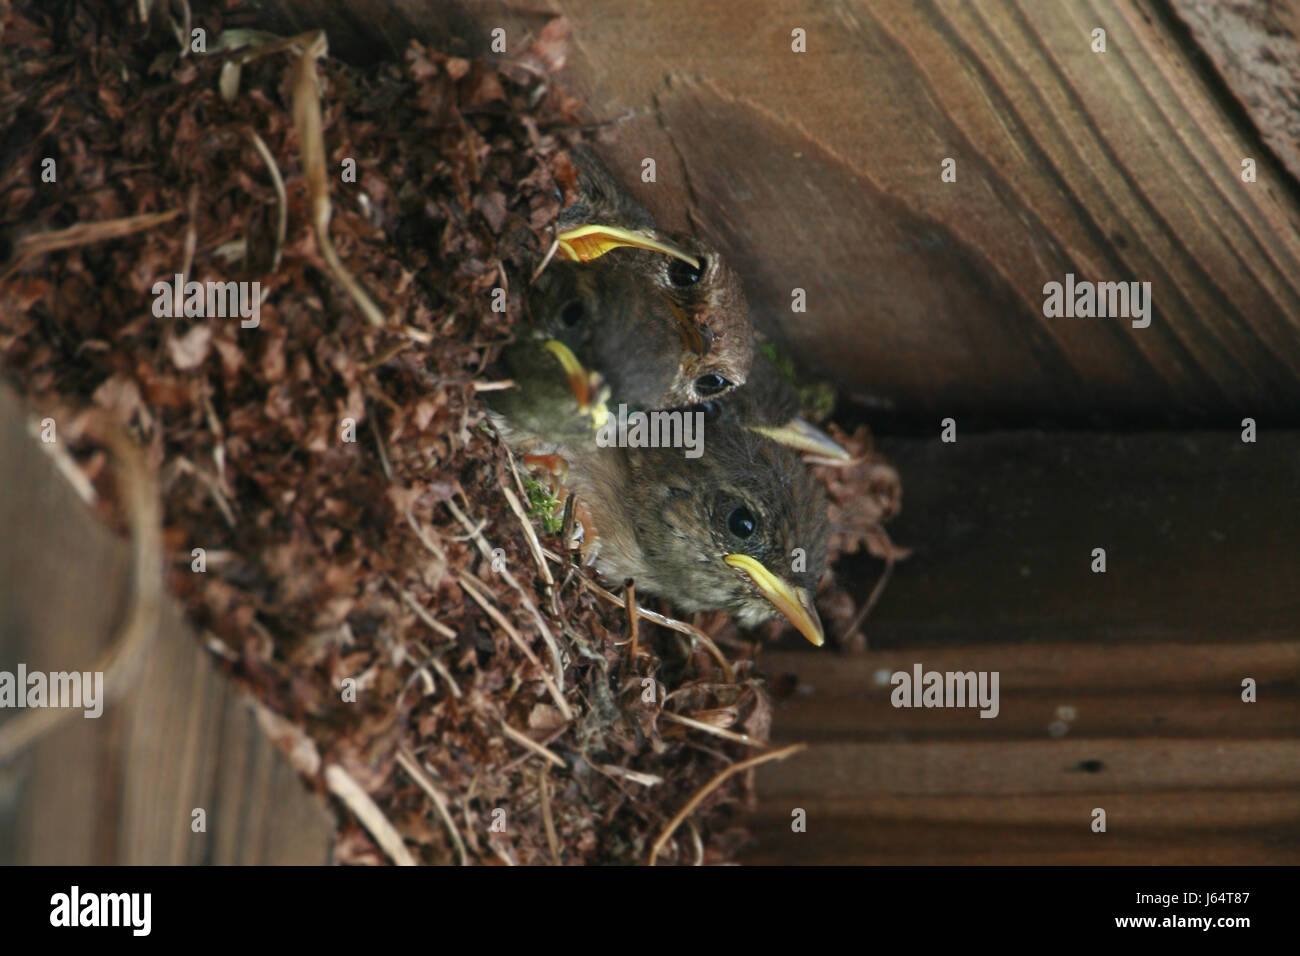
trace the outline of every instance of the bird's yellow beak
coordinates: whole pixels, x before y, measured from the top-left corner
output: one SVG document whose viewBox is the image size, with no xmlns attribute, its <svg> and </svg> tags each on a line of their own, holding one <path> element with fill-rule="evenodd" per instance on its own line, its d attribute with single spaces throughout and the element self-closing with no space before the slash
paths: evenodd
<svg viewBox="0 0 1300 956">
<path fill-rule="evenodd" d="M 588 224 L 565 231 L 557 236 L 560 252 L 571 261 L 589 262 L 620 246 L 650 250 L 681 259 L 697 269 L 701 266 L 697 259 L 675 246 L 658 240 L 649 232 L 598 224 Z"/>
<path fill-rule="evenodd" d="M 840 461 L 848 461 L 852 458 L 851 454 L 823 431 L 800 418 L 796 417 L 779 426 L 749 426 L 750 430 L 762 434 L 776 442 L 801 452 L 805 452 Z"/>
<path fill-rule="evenodd" d="M 764 596 L 815 646 L 822 646 L 824 642 L 824 631 L 813 604 L 811 595 L 804 589 L 797 590 L 769 570 L 749 555 L 734 553 L 723 557 L 727 564 L 744 572 L 751 578 Z"/>
<path fill-rule="evenodd" d="M 598 429 L 604 426 L 608 418 L 608 412 L 603 395 L 599 394 L 600 389 L 598 376 L 584 367 L 569 348 L 557 339 L 549 339 L 543 344 L 545 348 L 555 356 L 563 370 L 582 414 L 590 414 L 594 425 Z"/>
</svg>

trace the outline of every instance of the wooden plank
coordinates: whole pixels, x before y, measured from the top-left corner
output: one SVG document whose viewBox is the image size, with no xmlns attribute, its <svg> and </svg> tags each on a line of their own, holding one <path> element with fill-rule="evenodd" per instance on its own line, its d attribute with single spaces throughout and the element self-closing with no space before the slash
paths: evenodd
<svg viewBox="0 0 1300 956">
<path fill-rule="evenodd" d="M 750 864 L 913 865 L 1226 865 L 1295 864 L 1300 857 L 1300 804 L 1293 789 L 1237 791 L 1228 799 L 1215 792 L 1102 793 L 1024 797 L 954 796 L 878 796 L 837 800 L 814 798 L 800 805 L 807 813 L 807 832 L 792 832 L 791 807 L 765 803 L 752 822 L 758 846 L 744 858 Z M 1095 834 L 1090 828 L 1094 807 L 1107 809 L 1107 832 Z"/>
<path fill-rule="evenodd" d="M 1132 739 L 1169 738 L 1232 740 L 1294 737 L 1300 730 L 1300 641 L 1261 644 L 1176 644 L 1096 647 L 1085 644 L 1040 644 L 901 649 L 847 655 L 768 650 L 761 658 L 761 669 L 789 689 L 778 706 L 777 735 L 782 741 L 979 740 L 1040 740 L 1059 736 Z M 892 673 L 911 672 L 916 663 L 937 672 L 996 671 L 999 675 L 999 714 L 992 722 L 970 710 L 944 708 L 899 710 L 891 705 Z M 1245 676 L 1256 680 L 1260 700 L 1254 705 L 1242 704 L 1240 682 Z"/>
<path fill-rule="evenodd" d="M 173 602 L 168 602 L 140 677 L 125 698 L 97 719 L 73 718 L 0 771 L 0 863 L 56 864 L 327 863 L 335 817 L 319 796 L 309 793 L 286 759 L 257 728 L 245 696 L 215 668 Z M 89 669 L 118 628 L 131 571 L 128 548 L 93 518 L 27 430 L 29 414 L 6 388 L 0 390 L 0 527 L 0 670 L 13 672 L 20 661 L 37 671 Z M 191 832 L 191 813 L 197 807 L 207 811 L 207 832 Z M 0 721 L 11 720 L 16 712 L 4 710 Z"/>
<path fill-rule="evenodd" d="M 1263 643 L 1181 644 L 1117 644 L 1100 649 L 1086 644 L 1015 644 L 962 647 L 895 648 L 850 654 L 814 650 L 800 651 L 765 650 L 759 659 L 761 668 L 770 675 L 795 674 L 806 689 L 796 693 L 796 700 L 815 695 L 841 699 L 887 696 L 890 689 L 880 672 L 912 668 L 919 661 L 930 671 L 999 670 L 1002 693 L 1044 695 L 1063 693 L 1138 695 L 1145 692 L 1182 693 L 1229 688 L 1234 700 L 1240 688 L 1235 675 L 1253 676 L 1263 686 L 1280 685 L 1287 700 L 1300 696 L 1300 634 L 1293 640 Z"/>
<path fill-rule="evenodd" d="M 1222 742 L 1282 737 L 1294 734 L 1300 721 L 1300 697 L 1292 690 L 1280 704 L 1273 700 L 1273 688 L 1264 689 L 1271 706 L 1244 706 L 1238 696 L 1240 689 L 1223 678 L 1220 692 L 1199 691 L 1165 693 L 1136 691 L 1092 695 L 1067 688 L 1014 694 L 1003 686 L 996 735 L 999 740 L 1041 740 L 1058 737 L 1146 740 L 1153 738 L 1210 739 Z M 990 735 L 987 720 L 972 711 L 943 708 L 913 710 L 903 722 L 890 703 L 886 692 L 858 701 L 818 697 L 797 707 L 779 710 L 778 735 L 782 740 L 875 741 L 986 740 Z M 1072 717 L 1068 722 L 1060 718 L 1063 712 Z"/>
<path fill-rule="evenodd" d="M 759 845 L 746 859 L 750 863 L 889 864 L 1222 864 L 1300 863 L 1300 640 L 1261 643 L 1143 644 L 1035 643 L 887 649 L 852 654 L 767 650 L 759 667 L 785 688 L 774 719 L 774 744 L 805 740 L 811 748 L 789 761 L 758 770 L 759 806 L 752 825 Z M 975 710 L 894 708 L 888 675 L 917 663 L 936 671 L 998 670 L 999 715 L 985 720 Z M 1242 703 L 1239 684 L 1244 674 L 1259 682 L 1259 702 Z M 1094 806 L 1108 811 L 1105 839 L 1087 829 Z M 808 813 L 807 833 L 791 832 L 791 813 L 798 806 Z"/>
<path fill-rule="evenodd" d="M 1048 741 L 1005 741 L 994 739 L 981 741 L 897 743 L 820 743 L 787 762 L 765 766 L 758 771 L 759 788 L 765 802 L 778 803 L 823 796 L 910 795 L 940 796 L 1126 792 L 1131 793 L 1185 789 L 1292 789 L 1300 804 L 1300 739 L 1217 741 L 1152 739 L 1137 741 L 1068 738 Z"/>
<path fill-rule="evenodd" d="M 958 426 L 957 442 L 884 440 L 877 444 L 897 464 L 905 491 L 902 515 L 889 526 L 893 539 L 917 552 L 898 568 L 867 628 L 872 647 L 1019 642 L 1158 643 L 1295 640 L 1300 631 L 1300 507 L 1300 433 L 1264 430 L 1256 444 L 1242 443 L 1239 432 L 1099 434 L 1018 433 L 969 435 Z M 875 560 L 849 565 L 840 574 L 864 595 L 881 569 Z M 1106 549 L 1107 572 L 1092 573 L 1092 549 Z"/>
</svg>

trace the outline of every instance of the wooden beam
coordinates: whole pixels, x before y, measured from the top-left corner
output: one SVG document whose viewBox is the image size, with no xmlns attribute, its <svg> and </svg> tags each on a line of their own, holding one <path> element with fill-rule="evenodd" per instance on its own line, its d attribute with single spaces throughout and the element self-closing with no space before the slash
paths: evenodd
<svg viewBox="0 0 1300 956">
<path fill-rule="evenodd" d="M 1295 640 L 1300 626 L 1300 601 L 1295 584 L 1300 567 L 1300 508 L 1300 433 L 1262 430 L 1256 443 L 1243 443 L 1240 431 L 1193 433 L 1079 434 L 1012 433 L 984 435 L 965 434 L 959 421 L 956 442 L 884 440 L 878 444 L 900 469 L 904 491 L 903 514 L 889 527 L 894 540 L 917 551 L 899 567 L 866 629 L 872 647 L 1031 641 L 1113 643 Z M 875 560 L 847 566 L 840 576 L 864 596 L 881 567 Z M 1106 549 L 1106 573 L 1091 571 L 1094 548 Z"/>
<path fill-rule="evenodd" d="M 321 798 L 309 792 L 286 758 L 259 729 L 246 696 L 216 668 L 173 601 L 168 601 L 142 671 L 125 698 L 95 719 L 74 717 L 0 770 L 0 864 L 320 864 L 328 862 L 335 816 Z M 45 417 L 47 410 L 25 408 L 6 387 L 0 392 L 0 528 L 0 670 L 13 672 L 21 661 L 31 671 L 89 670 L 117 629 L 132 571 L 128 548 L 87 509 L 29 431 L 29 420 Z M 206 831 L 192 831 L 194 809 L 206 812 Z M 0 721 L 11 720 L 22 711 L 0 710 Z"/>
</svg>

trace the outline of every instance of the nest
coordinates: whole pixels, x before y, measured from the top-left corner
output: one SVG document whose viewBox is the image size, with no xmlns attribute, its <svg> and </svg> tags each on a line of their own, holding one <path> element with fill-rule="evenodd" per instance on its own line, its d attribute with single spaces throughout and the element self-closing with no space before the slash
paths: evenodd
<svg viewBox="0 0 1300 956">
<path fill-rule="evenodd" d="M 183 48 L 155 18 L 152 33 L 108 10 L 71 4 L 59 18 L 20 3 L 4 21 L 0 182 L 0 354 L 6 374 L 34 403 L 97 407 L 133 434 L 160 486 L 167 585 L 214 654 L 257 701 L 264 723 L 311 785 L 339 800 L 338 862 L 679 863 L 731 861 L 747 839 L 740 812 L 753 799 L 751 766 L 796 750 L 767 748 L 773 708 L 748 642 L 719 614 L 688 625 L 638 605 L 634 592 L 606 591 L 562 549 L 563 536 L 484 421 L 485 370 L 523 315 L 523 295 L 574 176 L 565 151 L 577 138 L 579 104 L 552 81 L 566 54 L 567 25 L 552 20 L 525 52 L 501 63 L 469 62 L 412 44 L 403 61 L 360 71 L 329 58 L 322 33 L 278 39 L 207 22 L 206 54 Z M 835 501 L 854 504 L 837 518 L 836 548 L 898 557 L 879 524 L 898 508 L 897 474 L 870 454 L 865 435 L 842 436 L 860 459 L 828 476 Z M 179 274 L 185 282 L 259 282 L 258 318 L 185 316 L 185 296 L 159 288 Z M 107 458 L 91 453 L 81 464 L 91 481 L 106 482 Z"/>
</svg>

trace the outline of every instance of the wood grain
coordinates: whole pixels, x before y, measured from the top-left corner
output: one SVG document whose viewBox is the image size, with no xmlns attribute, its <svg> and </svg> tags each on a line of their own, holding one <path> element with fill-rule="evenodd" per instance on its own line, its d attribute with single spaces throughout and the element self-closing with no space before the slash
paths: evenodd
<svg viewBox="0 0 1300 956">
<path fill-rule="evenodd" d="M 1230 800 L 1215 792 L 1098 792 L 1085 795 L 928 797 L 912 795 L 805 801 L 809 822 L 807 833 L 792 833 L 790 808 L 765 803 L 753 824 L 760 848 L 746 859 L 750 864 L 907 865 L 1293 865 L 1300 857 L 1300 814 L 1294 789 L 1232 792 Z M 1095 833 L 1088 827 L 1095 807 L 1107 809 L 1107 832 Z"/>
<path fill-rule="evenodd" d="M 70 864 L 327 863 L 335 818 L 321 799 L 308 792 L 298 775 L 259 729 L 246 697 L 216 669 L 172 601 L 168 601 L 146 663 L 131 692 L 97 719 L 74 718 L 0 771 L 0 863 Z M 0 668 L 12 672 L 20 660 L 31 670 L 89 669 L 117 629 L 131 576 L 127 545 L 104 529 L 55 469 L 26 427 L 31 415 L 6 387 L 0 390 L 0 524 Z M 191 832 L 191 812 L 197 807 L 206 810 L 207 832 Z M 3 711 L 0 720 L 12 719 L 14 711 Z"/>
<path fill-rule="evenodd" d="M 1300 433 L 1274 432 L 1245 445 L 1237 432 L 1106 434 L 1007 434 L 961 436 L 955 444 L 903 439 L 883 443 L 903 475 L 904 509 L 890 533 L 917 551 L 899 567 L 865 631 L 870 649 L 862 653 L 804 650 L 797 640 L 761 654 L 759 667 L 786 690 L 774 716 L 774 743 L 808 742 L 810 749 L 787 764 L 759 771 L 755 863 L 1243 864 L 1300 862 L 1300 510 Z M 893 707 L 891 675 L 920 663 L 924 670 L 999 673 L 999 714 L 990 720 L 969 709 Z M 839 572 L 866 593 L 879 569 L 874 560 Z M 1093 546 L 1107 547 L 1107 574 L 1092 574 L 1088 563 Z M 1107 834 L 1088 829 L 1094 806 L 1108 810 Z M 791 812 L 798 806 L 809 814 L 806 834 L 791 831 Z M 1247 676 L 1257 682 L 1258 702 L 1243 703 L 1241 683 Z"/>
<path fill-rule="evenodd" d="M 1079 642 L 1102 653 L 1099 644 L 1293 640 L 1300 634 L 1300 508 L 1300 433 L 1263 430 L 1255 444 L 1241 442 L 1241 432 L 1097 434 L 1009 433 L 967 436 L 958 425 L 957 442 L 898 440 L 879 443 L 900 470 L 904 490 L 903 513 L 889 528 L 894 539 L 917 552 L 897 570 L 868 626 L 868 639 L 874 647 L 1018 642 Z M 873 560 L 845 568 L 842 578 L 865 595 L 881 565 Z M 1106 549 L 1107 573 L 1091 571 L 1092 550 Z"/>
<path fill-rule="evenodd" d="M 810 749 L 787 764 L 759 770 L 754 863 L 878 863 L 1119 864 L 1296 863 L 1300 851 L 1300 639 L 1268 644 L 1146 645 L 1099 649 L 1083 645 L 1016 645 L 875 651 L 856 656 L 782 651 L 763 655 L 761 667 L 771 675 L 795 675 L 795 691 L 777 706 L 775 743 L 809 741 Z M 887 674 L 910 669 L 915 661 L 929 670 L 997 670 L 1000 675 L 1000 716 L 985 720 L 972 710 L 893 708 Z M 1241 676 L 1254 676 L 1260 687 L 1258 703 L 1241 702 Z M 1106 809 L 1107 833 L 1091 832 L 1092 810 Z M 797 833 L 790 827 L 795 807 L 807 811 L 807 832 Z"/>
</svg>

